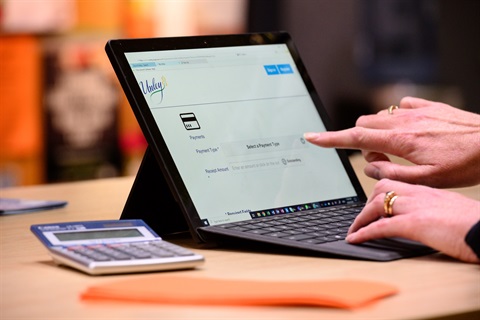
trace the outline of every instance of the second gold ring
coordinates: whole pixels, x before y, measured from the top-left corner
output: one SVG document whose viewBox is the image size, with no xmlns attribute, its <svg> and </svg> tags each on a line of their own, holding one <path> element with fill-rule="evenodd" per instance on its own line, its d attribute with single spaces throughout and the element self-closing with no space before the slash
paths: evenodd
<svg viewBox="0 0 480 320">
<path fill-rule="evenodd" d="M 395 105 L 390 105 L 392 106 L 389 106 L 387 110 L 388 110 L 388 114 L 393 114 L 393 110 L 398 109 L 399 109 L 399 107 Z"/>
<path fill-rule="evenodd" d="M 390 191 L 386 193 L 384 199 L 384 208 L 385 216 L 388 217 L 392 217 L 393 215 L 393 205 L 396 200 L 398 197 L 398 196 L 395 191 Z"/>
</svg>

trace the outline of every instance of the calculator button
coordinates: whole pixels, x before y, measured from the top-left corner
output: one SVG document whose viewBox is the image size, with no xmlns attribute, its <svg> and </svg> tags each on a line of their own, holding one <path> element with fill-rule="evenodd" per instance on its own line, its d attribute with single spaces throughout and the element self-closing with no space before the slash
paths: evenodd
<svg viewBox="0 0 480 320">
<path fill-rule="evenodd" d="M 105 255 L 84 247 L 75 247 L 73 248 L 69 248 L 69 250 L 80 255 L 88 258 L 94 261 L 107 261 L 112 260 L 111 258 Z"/>
<path fill-rule="evenodd" d="M 187 256 L 194 255 L 194 253 L 185 249 L 181 249 L 175 248 L 174 251 L 177 255 L 182 256 Z"/>
<path fill-rule="evenodd" d="M 127 252 L 133 255 L 138 255 L 138 258 L 163 258 L 174 257 L 175 255 L 171 252 L 158 247 L 151 244 L 152 243 L 132 243 L 126 248 L 121 248 Z"/>
<path fill-rule="evenodd" d="M 117 250 L 134 258 L 139 259 L 147 259 L 152 257 L 152 255 L 148 252 L 144 250 L 142 250 L 134 246 L 126 244 L 113 244 L 115 245 L 110 245 L 111 248 Z"/>
<path fill-rule="evenodd" d="M 138 250 L 127 250 L 129 251 L 124 251 L 137 259 L 147 259 L 152 257 L 152 254 L 144 251 Z"/>
<path fill-rule="evenodd" d="M 194 255 L 194 253 L 184 248 L 173 244 L 168 242 L 160 241 L 154 241 L 149 243 L 156 247 L 172 253 L 179 256 L 185 256 Z"/>
<path fill-rule="evenodd" d="M 130 260 L 131 258 L 132 257 L 120 251 L 104 246 L 94 246 L 89 248 L 91 249 L 91 250 L 101 254 L 103 254 L 112 258 L 115 260 Z"/>
<path fill-rule="evenodd" d="M 170 250 L 168 250 L 168 246 L 163 245 L 163 243 L 156 243 L 149 242 L 151 243 L 146 244 L 145 249 L 152 253 L 155 257 L 172 257 L 176 256 L 176 254 Z"/>
<path fill-rule="evenodd" d="M 161 249 L 155 249 L 157 250 L 152 250 L 152 254 L 156 256 L 157 257 L 174 257 L 175 255 L 175 254 L 169 251 Z"/>
</svg>

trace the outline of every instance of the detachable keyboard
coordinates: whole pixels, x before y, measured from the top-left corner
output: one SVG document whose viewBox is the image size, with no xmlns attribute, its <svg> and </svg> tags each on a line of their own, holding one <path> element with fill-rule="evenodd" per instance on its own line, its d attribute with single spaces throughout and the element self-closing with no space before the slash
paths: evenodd
<svg viewBox="0 0 480 320">
<path fill-rule="evenodd" d="M 278 215 L 245 221 L 242 221 L 219 225 L 218 227 L 259 235 L 270 237 L 281 238 L 315 244 L 336 241 L 345 239 L 349 227 L 364 206 L 342 206 L 340 207 L 319 208 L 310 210 Z"/>
</svg>

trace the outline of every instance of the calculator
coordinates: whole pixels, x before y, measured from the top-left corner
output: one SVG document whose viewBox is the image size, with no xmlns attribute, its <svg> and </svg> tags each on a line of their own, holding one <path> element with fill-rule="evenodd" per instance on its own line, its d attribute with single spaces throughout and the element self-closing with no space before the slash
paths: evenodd
<svg viewBox="0 0 480 320">
<path fill-rule="evenodd" d="M 131 220 L 113 220 L 87 221 L 32 225 L 31 230 L 42 243 L 46 246 L 55 262 L 60 265 L 65 265 L 79 270 L 91 275 L 111 274 L 158 271 L 178 269 L 190 269 L 204 263 L 204 257 L 185 248 L 163 240 L 143 220 L 133 219 Z"/>
</svg>

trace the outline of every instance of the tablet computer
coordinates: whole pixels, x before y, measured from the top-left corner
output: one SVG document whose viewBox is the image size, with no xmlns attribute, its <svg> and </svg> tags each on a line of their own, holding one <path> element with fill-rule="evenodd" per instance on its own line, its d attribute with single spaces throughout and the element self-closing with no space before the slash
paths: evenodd
<svg viewBox="0 0 480 320">
<path fill-rule="evenodd" d="M 303 132 L 318 132 L 331 129 L 326 111 L 321 102 L 297 50 L 288 32 L 232 35 L 110 40 L 106 46 L 107 54 L 146 138 L 149 146 L 144 161 L 157 168 L 157 173 L 148 173 L 143 163 L 143 179 L 137 178 L 134 187 L 144 190 L 128 200 L 132 212 L 143 207 L 142 194 L 150 194 L 150 198 L 157 201 L 157 206 L 145 214 L 158 220 L 159 226 L 172 223 L 166 217 L 180 217 L 194 238 L 202 242 L 215 242 L 225 238 L 273 245 L 356 258 L 387 261 L 432 252 L 429 248 L 408 242 L 390 239 L 352 246 L 344 241 L 349 226 L 364 205 L 366 197 L 345 153 L 341 150 L 319 148 L 303 140 Z M 161 205 L 167 200 L 155 186 L 156 180 L 165 182 L 170 198 L 174 198 L 181 212 L 173 212 Z"/>
</svg>

